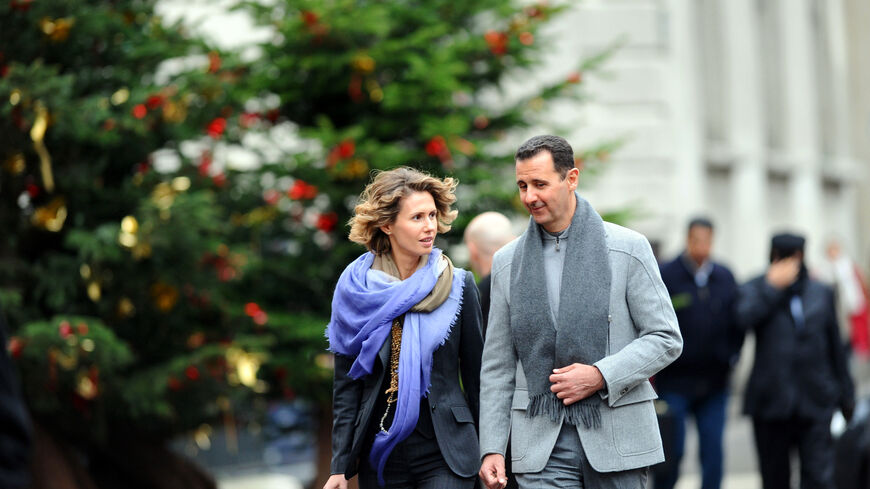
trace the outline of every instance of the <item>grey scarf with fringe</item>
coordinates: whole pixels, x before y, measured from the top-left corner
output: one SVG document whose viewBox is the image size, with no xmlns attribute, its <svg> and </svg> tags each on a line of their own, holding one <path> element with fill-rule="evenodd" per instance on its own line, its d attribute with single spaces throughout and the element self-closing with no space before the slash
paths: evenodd
<svg viewBox="0 0 870 489">
<path fill-rule="evenodd" d="M 528 382 L 529 398 L 527 417 L 546 415 L 556 423 L 564 417 L 566 422 L 576 426 L 582 421 L 585 427 L 595 429 L 600 428 L 600 406 L 602 401 L 598 395 L 593 395 L 567 406 L 550 390 L 552 370 L 576 363 L 591 365 L 605 356 L 609 330 L 609 303 L 611 276 L 603 222 L 601 218 L 588 202 L 575 193 L 577 205 L 570 227 L 570 240 L 564 250 L 566 254 L 561 279 L 558 318 L 558 328 L 553 323 L 545 275 L 541 229 L 531 218 L 527 231 L 520 237 L 514 254 L 511 269 L 510 311 L 513 339 Z"/>
</svg>

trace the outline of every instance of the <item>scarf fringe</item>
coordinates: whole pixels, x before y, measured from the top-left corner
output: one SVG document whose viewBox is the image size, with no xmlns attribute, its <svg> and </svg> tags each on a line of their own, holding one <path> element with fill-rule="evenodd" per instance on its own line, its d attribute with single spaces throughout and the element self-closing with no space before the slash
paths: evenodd
<svg viewBox="0 0 870 489">
<path fill-rule="evenodd" d="M 553 422 L 558 423 L 564 415 L 564 421 L 577 427 L 581 422 L 586 429 L 600 429 L 601 423 L 600 405 L 588 399 L 584 399 L 567 406 L 551 392 L 534 395 L 530 398 L 527 410 L 527 417 L 533 417 L 545 414 Z"/>
<path fill-rule="evenodd" d="M 465 278 L 463 277 L 458 296 L 458 308 L 447 329 L 447 333 L 440 342 L 439 347 L 444 346 L 448 339 L 452 335 L 453 328 L 461 316 L 463 307 L 464 297 Z M 431 387 L 431 379 L 423 393 L 423 397 L 428 397 L 429 391 Z M 430 358 L 430 366 L 434 360 Z M 433 352 L 433 359 L 434 357 L 434 350 Z M 458 273 L 455 270 L 454 273 Z"/>
</svg>

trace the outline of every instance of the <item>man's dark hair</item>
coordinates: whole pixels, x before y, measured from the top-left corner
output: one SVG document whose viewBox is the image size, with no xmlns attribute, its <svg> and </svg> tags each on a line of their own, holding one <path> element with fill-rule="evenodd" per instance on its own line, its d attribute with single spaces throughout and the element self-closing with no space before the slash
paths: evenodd
<svg viewBox="0 0 870 489">
<path fill-rule="evenodd" d="M 517 150 L 515 156 L 515 161 L 523 161 L 531 158 L 543 151 L 547 151 L 551 154 L 554 164 L 555 169 L 560 175 L 563 180 L 566 176 L 568 171 L 576 167 L 572 147 L 565 139 L 558 136 L 550 135 L 540 135 L 531 138 L 524 142 Z"/>
<path fill-rule="evenodd" d="M 713 232 L 714 228 L 712 221 L 708 218 L 701 216 L 690 219 L 687 229 L 687 232 L 691 232 L 694 227 L 701 227 L 706 228 Z"/>
</svg>

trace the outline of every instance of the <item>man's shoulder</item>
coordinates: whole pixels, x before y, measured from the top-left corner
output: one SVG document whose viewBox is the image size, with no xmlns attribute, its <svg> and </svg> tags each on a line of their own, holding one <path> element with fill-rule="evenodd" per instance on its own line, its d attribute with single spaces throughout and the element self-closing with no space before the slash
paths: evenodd
<svg viewBox="0 0 870 489">
<path fill-rule="evenodd" d="M 729 267 L 722 263 L 714 261 L 713 264 L 713 273 L 721 276 L 726 277 L 733 281 L 735 280 L 732 272 Z"/>
<path fill-rule="evenodd" d="M 649 247 L 648 242 L 646 237 L 640 233 L 631 229 L 610 222 L 604 221 L 604 227 L 606 238 L 607 247 L 612 251 L 619 251 L 632 254 L 639 244 L 644 244 Z"/>
<path fill-rule="evenodd" d="M 810 292 L 825 296 L 834 294 L 834 289 L 829 285 L 819 280 L 811 277 L 808 281 L 807 286 Z"/>
</svg>

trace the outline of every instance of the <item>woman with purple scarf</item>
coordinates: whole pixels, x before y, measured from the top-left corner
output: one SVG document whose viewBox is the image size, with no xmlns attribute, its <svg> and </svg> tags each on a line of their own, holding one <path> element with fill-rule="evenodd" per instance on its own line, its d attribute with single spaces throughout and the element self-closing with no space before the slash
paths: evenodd
<svg viewBox="0 0 870 489">
<path fill-rule="evenodd" d="M 478 291 L 470 273 L 455 267 L 434 244 L 436 234 L 448 231 L 457 213 L 452 207 L 456 182 L 453 178 L 438 179 L 404 167 L 379 173 L 362 193 L 351 222 L 350 240 L 369 249 L 344 270 L 336 286 L 327 333 L 331 350 L 335 355 L 331 475 L 323 489 L 346 489 L 348 480 L 358 473 L 360 488 L 394 488 L 469 489 L 474 487 L 480 463 L 477 429 L 479 406 L 479 379 L 482 344 L 480 328 L 481 316 Z"/>
</svg>

